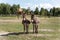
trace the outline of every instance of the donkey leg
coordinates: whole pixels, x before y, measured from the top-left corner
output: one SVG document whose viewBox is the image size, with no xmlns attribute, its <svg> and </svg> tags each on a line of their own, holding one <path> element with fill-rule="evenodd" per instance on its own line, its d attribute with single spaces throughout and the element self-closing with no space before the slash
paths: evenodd
<svg viewBox="0 0 60 40">
<path fill-rule="evenodd" d="M 26 33 L 28 33 L 28 29 L 29 25 L 27 23 L 26 28 Z"/>
<path fill-rule="evenodd" d="M 35 30 L 35 25 L 33 23 L 33 34 Z"/>
<path fill-rule="evenodd" d="M 25 31 L 25 24 L 24 26 L 24 33 Z"/>
<path fill-rule="evenodd" d="M 36 25 L 35 28 L 35 33 L 38 33 L 38 25 Z"/>
</svg>

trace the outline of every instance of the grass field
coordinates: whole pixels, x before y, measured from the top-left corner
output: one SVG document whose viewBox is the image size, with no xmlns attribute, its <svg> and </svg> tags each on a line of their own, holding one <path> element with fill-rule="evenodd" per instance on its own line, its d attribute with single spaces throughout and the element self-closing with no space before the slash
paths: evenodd
<svg viewBox="0 0 60 40">
<path fill-rule="evenodd" d="M 27 34 L 11 35 L 5 36 L 0 37 L 0 40 L 60 40 L 60 17 L 53 17 L 49 18 L 45 17 L 39 17 L 40 22 L 39 25 L 39 29 L 38 27 L 39 32 L 36 37 L 36 34 L 31 33 Z M 21 23 L 21 17 L 19 20 L 15 17 L 0 17 L 0 32 L 13 32 L 18 33 L 19 32 L 23 32 L 23 25 Z M 32 24 L 30 24 L 29 28 L 29 32 L 30 32 L 34 31 L 32 29 Z"/>
</svg>

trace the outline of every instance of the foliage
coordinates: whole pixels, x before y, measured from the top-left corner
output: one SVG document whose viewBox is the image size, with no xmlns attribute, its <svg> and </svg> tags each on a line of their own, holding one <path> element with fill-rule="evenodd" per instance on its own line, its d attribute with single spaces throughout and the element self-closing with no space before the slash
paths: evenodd
<svg viewBox="0 0 60 40">
<path fill-rule="evenodd" d="M 35 15 L 39 14 L 39 10 L 37 6 L 34 12 L 34 14 L 37 14 Z"/>
<path fill-rule="evenodd" d="M 1 3 L 0 6 L 0 15 L 4 15 L 8 16 L 6 15 L 16 14 L 17 8 L 19 8 L 19 5 L 15 5 L 15 4 L 12 6 L 8 4 Z"/>
<path fill-rule="evenodd" d="M 31 10 L 29 6 L 27 9 L 23 8 L 22 8 L 25 13 L 28 14 L 34 13 L 35 15 L 46 16 L 50 16 L 48 17 L 53 16 L 60 16 L 60 8 L 54 8 L 56 7 L 51 8 L 48 12 L 48 9 L 41 8 L 40 11 L 38 7 L 36 7 L 35 11 Z M 0 16 L 3 15 L 1 16 L 6 15 L 6 16 L 9 15 L 7 16 L 12 15 L 16 15 L 17 11 L 17 9 L 21 8 L 20 7 L 19 3 L 18 5 L 14 4 L 12 6 L 8 4 L 2 3 L 0 3 Z"/>
</svg>

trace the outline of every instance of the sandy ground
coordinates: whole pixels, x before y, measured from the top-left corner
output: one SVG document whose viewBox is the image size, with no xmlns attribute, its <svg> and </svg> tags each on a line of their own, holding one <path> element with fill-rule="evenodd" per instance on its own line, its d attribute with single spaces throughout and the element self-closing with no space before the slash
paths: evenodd
<svg viewBox="0 0 60 40">
<path fill-rule="evenodd" d="M 42 31 L 45 32 L 43 31 L 48 32 L 55 32 L 55 30 L 51 29 L 39 29 L 37 30 Z M 32 31 L 34 30 L 29 30 Z"/>
<path fill-rule="evenodd" d="M 0 22 L 21 22 L 21 20 L 1 20 L 0 18 Z"/>
<path fill-rule="evenodd" d="M 42 31 L 45 32 L 43 31 L 48 32 L 55 32 L 55 30 L 51 29 L 39 29 L 37 30 Z M 12 33 L 14 32 L 10 32 L 0 31 L 0 36 L 3 35 L 11 33 Z M 53 35 L 47 34 L 36 34 L 39 36 L 51 36 Z M 30 30 L 31 33 L 33 30 Z M 59 29 L 58 30 L 60 33 Z M 33 35 L 35 35 L 34 33 Z"/>
<path fill-rule="evenodd" d="M 30 36 L 54 36 L 51 34 L 27 34 Z M 12 32 L 0 32 L 0 36 L 1 38 L 2 36 L 1 35 L 5 35 L 10 33 L 14 33 Z"/>
</svg>

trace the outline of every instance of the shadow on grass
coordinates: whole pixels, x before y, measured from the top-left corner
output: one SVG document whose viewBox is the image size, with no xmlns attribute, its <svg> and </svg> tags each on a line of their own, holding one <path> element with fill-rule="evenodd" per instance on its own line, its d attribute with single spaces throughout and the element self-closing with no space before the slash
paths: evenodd
<svg viewBox="0 0 60 40">
<path fill-rule="evenodd" d="M 6 36 L 13 35 L 17 35 L 28 34 L 33 34 L 33 32 L 27 32 L 29 33 L 23 32 L 11 32 L 13 33 L 4 34 L 0 35 L 1 36 Z"/>
</svg>

